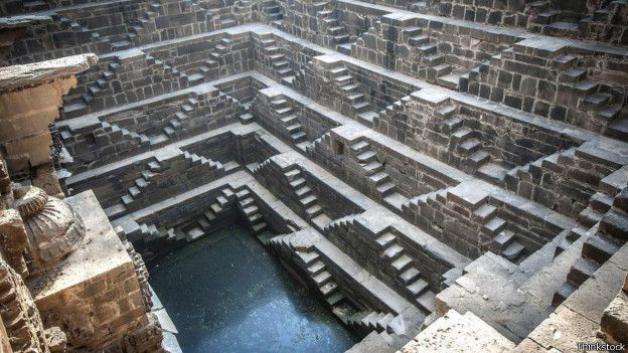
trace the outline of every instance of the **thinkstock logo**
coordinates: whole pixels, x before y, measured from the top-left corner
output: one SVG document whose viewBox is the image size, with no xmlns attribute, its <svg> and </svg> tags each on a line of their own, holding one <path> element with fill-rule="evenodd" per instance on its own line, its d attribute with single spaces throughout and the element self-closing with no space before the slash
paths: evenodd
<svg viewBox="0 0 628 353">
<path fill-rule="evenodd" d="M 577 342 L 577 349 L 581 351 L 587 351 L 594 352 L 598 351 L 611 352 L 624 352 L 625 348 L 624 344 L 618 344 L 598 343 L 600 342 L 593 343 Z"/>
</svg>

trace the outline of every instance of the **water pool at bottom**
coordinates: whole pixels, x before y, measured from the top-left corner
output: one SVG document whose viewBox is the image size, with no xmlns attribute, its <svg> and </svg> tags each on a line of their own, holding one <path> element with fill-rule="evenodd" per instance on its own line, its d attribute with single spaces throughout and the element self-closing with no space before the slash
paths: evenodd
<svg viewBox="0 0 628 353">
<path fill-rule="evenodd" d="M 344 352 L 357 342 L 358 338 L 345 328 L 319 300 L 310 296 L 306 290 L 288 274 L 273 255 L 267 252 L 254 236 L 244 227 L 234 226 L 192 243 L 160 260 L 151 266 L 150 272 L 152 285 L 179 331 L 177 337 L 184 353 L 335 353 Z"/>
</svg>

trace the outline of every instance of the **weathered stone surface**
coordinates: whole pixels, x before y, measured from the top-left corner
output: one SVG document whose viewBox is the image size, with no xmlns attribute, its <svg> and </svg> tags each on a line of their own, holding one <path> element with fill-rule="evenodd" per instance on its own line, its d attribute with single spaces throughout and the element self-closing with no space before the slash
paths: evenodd
<svg viewBox="0 0 628 353">
<path fill-rule="evenodd" d="M 508 340 L 479 318 L 469 312 L 462 315 L 454 310 L 450 310 L 444 315 L 438 319 L 426 329 L 416 336 L 414 340 L 404 346 L 399 352 L 404 353 L 431 353 L 448 352 L 452 353 L 473 352 L 510 352 L 516 345 Z"/>
<path fill-rule="evenodd" d="M 86 70 L 97 62 L 97 56 L 93 54 L 83 54 L 79 55 L 37 63 L 21 65 L 16 65 L 0 68 L 0 92 L 2 92 L 35 86 L 60 78 L 66 78 Z"/>
</svg>

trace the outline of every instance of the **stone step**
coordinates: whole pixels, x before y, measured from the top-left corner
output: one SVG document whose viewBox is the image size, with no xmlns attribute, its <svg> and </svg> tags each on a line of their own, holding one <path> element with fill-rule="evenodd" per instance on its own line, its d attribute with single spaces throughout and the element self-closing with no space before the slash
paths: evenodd
<svg viewBox="0 0 628 353">
<path fill-rule="evenodd" d="M 458 152 L 464 155 L 464 156 L 468 156 L 476 152 L 480 149 L 482 148 L 482 143 L 476 138 L 471 138 L 465 140 L 458 144 L 457 148 Z"/>
<path fill-rule="evenodd" d="M 582 106 L 586 109 L 599 109 L 606 106 L 610 102 L 612 98 L 611 94 L 597 93 L 596 94 L 592 94 L 585 97 L 581 102 Z"/>
<path fill-rule="evenodd" d="M 420 276 L 420 272 L 414 267 L 410 267 L 403 272 L 401 273 L 400 278 L 405 285 L 407 285 L 412 282 L 414 281 Z"/>
<path fill-rule="evenodd" d="M 404 254 L 405 255 L 402 255 L 392 262 L 393 267 L 398 273 L 402 272 L 412 265 L 412 261 L 410 257 Z"/>
<path fill-rule="evenodd" d="M 496 248 L 500 253 L 513 243 L 516 239 L 515 234 L 514 232 L 506 229 L 502 231 L 493 239 L 493 243 Z"/>
<path fill-rule="evenodd" d="M 306 209 L 306 214 L 309 218 L 313 218 L 323 213 L 322 207 L 320 205 L 316 204 L 315 204 Z"/>
<path fill-rule="evenodd" d="M 387 182 L 390 180 L 390 175 L 385 172 L 378 172 L 378 173 L 371 175 L 369 178 L 378 186 Z"/>
<path fill-rule="evenodd" d="M 392 193 L 396 190 L 396 185 L 391 182 L 387 182 L 385 183 L 377 186 L 377 189 L 381 196 L 384 197 L 389 195 Z"/>
<path fill-rule="evenodd" d="M 295 194 L 301 199 L 313 193 L 311 189 L 307 186 L 304 186 L 300 188 L 295 190 Z"/>
<path fill-rule="evenodd" d="M 621 246 L 621 243 L 614 239 L 599 233 L 597 233 L 587 239 L 583 245 L 581 254 L 583 258 L 592 260 L 599 264 L 602 264 L 609 260 L 611 256 L 617 252 Z"/>
<path fill-rule="evenodd" d="M 334 294 L 338 291 L 338 285 L 334 282 L 329 280 L 326 284 L 321 287 L 320 288 L 321 293 L 326 297 L 332 296 Z"/>
<path fill-rule="evenodd" d="M 313 205 L 313 204 L 317 202 L 317 200 L 316 196 L 312 195 L 309 195 L 299 200 L 304 207 L 309 207 Z"/>
<path fill-rule="evenodd" d="M 307 269 L 308 271 L 311 276 L 315 276 L 324 271 L 326 267 L 322 261 L 314 261 Z M 316 259 L 318 259 L 318 255 L 316 253 Z"/>
<path fill-rule="evenodd" d="M 372 161 L 362 167 L 367 173 L 368 176 L 381 171 L 384 170 L 384 165 L 377 161 Z"/>
<path fill-rule="evenodd" d="M 556 293 L 555 293 L 552 301 L 552 305 L 555 307 L 559 306 L 562 302 L 568 298 L 571 294 L 577 290 L 577 287 L 574 286 L 568 282 L 564 282 L 560 287 Z"/>
<path fill-rule="evenodd" d="M 198 239 L 205 235 L 205 233 L 202 228 L 198 227 L 194 227 L 186 232 L 186 238 L 188 242 L 190 242 Z"/>
<path fill-rule="evenodd" d="M 300 178 L 293 180 L 289 182 L 291 186 L 291 187 L 295 188 L 299 188 L 306 185 L 306 181 L 304 178 L 300 177 Z"/>
<path fill-rule="evenodd" d="M 377 159 L 377 154 L 375 151 L 369 150 L 365 152 L 360 153 L 362 154 L 357 155 L 357 160 L 361 163 L 368 163 L 372 161 L 376 161 Z"/>
<path fill-rule="evenodd" d="M 314 282 L 320 287 L 332 280 L 332 278 L 331 274 L 327 271 L 323 271 L 313 276 L 313 278 Z"/>
<path fill-rule="evenodd" d="M 485 223 L 483 228 L 487 233 L 491 234 L 496 235 L 503 231 L 507 224 L 507 222 L 503 219 L 499 217 L 493 217 L 486 223 Z"/>
<path fill-rule="evenodd" d="M 489 153 L 483 150 L 478 150 L 480 151 L 475 152 L 468 157 L 467 161 L 470 166 L 474 169 L 477 169 L 488 162 L 489 161 L 491 157 Z"/>
<path fill-rule="evenodd" d="M 594 260 L 580 258 L 574 264 L 571 268 L 567 276 L 567 281 L 574 286 L 578 287 L 588 279 L 592 276 L 599 266 L 600 265 L 593 261 Z"/>
<path fill-rule="evenodd" d="M 216 214 L 211 210 L 209 210 L 203 213 L 204 217 L 208 220 L 206 221 L 212 222 L 217 218 Z"/>
<path fill-rule="evenodd" d="M 420 308 L 428 314 L 429 314 L 435 311 L 435 294 L 431 290 L 427 290 L 416 299 L 416 302 Z"/>
<path fill-rule="evenodd" d="M 383 255 L 383 257 L 390 261 L 393 261 L 403 254 L 404 250 L 402 246 L 398 244 L 394 243 L 384 250 Z"/>
<path fill-rule="evenodd" d="M 376 241 L 380 247 L 386 247 L 390 245 L 394 242 L 396 241 L 396 237 L 393 233 L 387 232 L 377 237 Z"/>
<path fill-rule="evenodd" d="M 406 288 L 414 297 L 418 296 L 425 292 L 427 290 L 429 290 L 429 286 L 427 282 L 421 278 L 419 278 L 412 283 L 407 286 Z"/>
<path fill-rule="evenodd" d="M 442 63 L 431 67 L 431 69 L 434 73 L 435 78 L 436 77 L 440 77 L 448 74 L 452 72 L 452 66 L 446 63 Z"/>
<path fill-rule="evenodd" d="M 412 37 L 411 36 L 408 40 L 408 43 L 413 46 L 423 46 L 428 44 L 430 39 L 429 40 L 429 36 L 425 35 L 417 35 Z"/>
<path fill-rule="evenodd" d="M 513 262 L 517 261 L 523 255 L 525 251 L 525 247 L 517 241 L 514 241 L 506 247 L 501 253 L 501 255 L 505 257 L 509 260 Z"/>
<path fill-rule="evenodd" d="M 592 227 L 594 225 L 602 219 L 603 214 L 595 210 L 590 206 L 584 209 L 578 214 L 577 219 L 580 223 L 588 227 Z"/>
<path fill-rule="evenodd" d="M 257 234 L 258 233 L 264 232 L 267 228 L 267 224 L 264 222 L 259 222 L 259 223 L 252 225 L 252 227 L 253 231 Z"/>
</svg>

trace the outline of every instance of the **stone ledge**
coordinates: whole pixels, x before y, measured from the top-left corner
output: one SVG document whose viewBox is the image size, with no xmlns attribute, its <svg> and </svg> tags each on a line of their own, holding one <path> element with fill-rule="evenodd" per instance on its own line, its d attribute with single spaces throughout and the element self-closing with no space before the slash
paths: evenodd
<svg viewBox="0 0 628 353">
<path fill-rule="evenodd" d="M 22 65 L 16 65 L 0 68 L 0 92 L 4 92 L 31 86 L 36 86 L 48 81 L 73 75 L 86 70 L 98 61 L 98 57 L 94 54 L 83 54 L 47 61 Z"/>
</svg>

